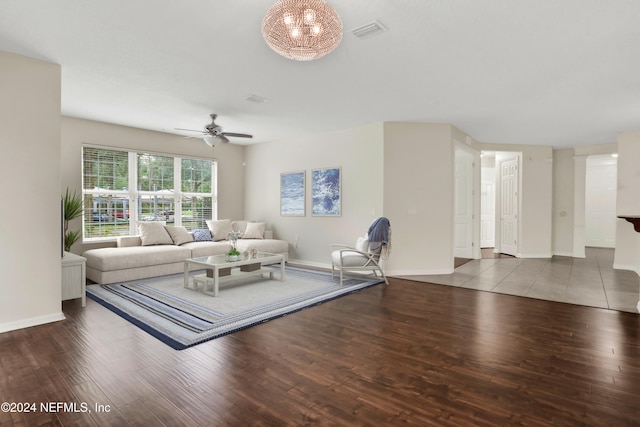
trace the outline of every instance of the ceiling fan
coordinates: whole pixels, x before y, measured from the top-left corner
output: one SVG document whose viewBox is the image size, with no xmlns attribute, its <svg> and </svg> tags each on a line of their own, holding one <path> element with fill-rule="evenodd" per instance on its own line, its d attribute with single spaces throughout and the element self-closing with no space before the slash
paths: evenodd
<svg viewBox="0 0 640 427">
<path fill-rule="evenodd" d="M 211 123 L 206 125 L 204 128 L 204 131 L 190 129 L 174 128 L 177 130 L 193 132 L 201 132 L 203 135 L 203 139 L 206 144 L 213 147 L 220 141 L 225 142 L 231 142 L 227 137 L 252 138 L 252 135 L 248 134 L 228 132 L 224 132 L 222 127 L 215 123 L 215 119 L 217 118 L 217 114 L 210 114 L 211 119 Z"/>
</svg>

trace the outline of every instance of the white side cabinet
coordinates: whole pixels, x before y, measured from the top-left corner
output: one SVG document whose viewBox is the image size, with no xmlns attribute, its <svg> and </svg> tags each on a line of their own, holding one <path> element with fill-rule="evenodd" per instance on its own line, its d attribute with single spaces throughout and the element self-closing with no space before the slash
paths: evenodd
<svg viewBox="0 0 640 427">
<path fill-rule="evenodd" d="M 68 252 L 64 252 L 64 256 L 62 259 L 62 300 L 81 298 L 83 308 L 86 304 L 86 258 Z"/>
</svg>

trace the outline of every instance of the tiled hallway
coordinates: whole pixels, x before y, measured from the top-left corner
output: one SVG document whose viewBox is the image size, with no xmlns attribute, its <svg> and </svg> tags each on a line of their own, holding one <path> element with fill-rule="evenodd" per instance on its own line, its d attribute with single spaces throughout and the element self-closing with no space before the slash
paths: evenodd
<svg viewBox="0 0 640 427">
<path fill-rule="evenodd" d="M 637 306 L 640 295 L 640 280 L 635 272 L 613 269 L 614 249 L 586 248 L 586 258 L 556 257 L 549 259 L 535 259 L 503 258 L 472 260 L 457 268 L 451 275 L 402 276 L 408 279 L 486 291 L 616 310 L 638 313 Z"/>
</svg>

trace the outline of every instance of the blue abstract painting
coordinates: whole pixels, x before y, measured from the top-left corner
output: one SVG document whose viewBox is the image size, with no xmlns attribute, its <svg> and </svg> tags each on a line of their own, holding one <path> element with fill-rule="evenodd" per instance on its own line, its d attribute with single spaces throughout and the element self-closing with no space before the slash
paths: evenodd
<svg viewBox="0 0 640 427">
<path fill-rule="evenodd" d="M 281 202 L 281 216 L 305 216 L 305 171 L 300 171 L 298 172 L 282 173 L 281 176 L 280 196 Z"/>
<path fill-rule="evenodd" d="M 319 216 L 341 216 L 341 170 L 338 166 L 337 168 L 329 168 L 312 170 L 312 215 Z"/>
</svg>

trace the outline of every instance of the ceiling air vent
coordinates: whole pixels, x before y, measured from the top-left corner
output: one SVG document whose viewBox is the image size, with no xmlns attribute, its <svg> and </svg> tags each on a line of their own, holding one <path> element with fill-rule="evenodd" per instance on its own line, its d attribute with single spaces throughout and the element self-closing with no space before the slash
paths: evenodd
<svg viewBox="0 0 640 427">
<path fill-rule="evenodd" d="M 250 94 L 246 96 L 243 98 L 247 101 L 255 103 L 263 103 L 267 101 L 267 99 L 258 95 L 252 94 Z"/>
<path fill-rule="evenodd" d="M 386 27 L 378 21 L 374 21 L 372 22 L 352 30 L 351 29 L 351 33 L 360 38 L 366 38 L 387 31 Z"/>
</svg>

